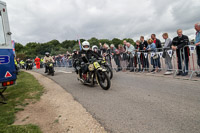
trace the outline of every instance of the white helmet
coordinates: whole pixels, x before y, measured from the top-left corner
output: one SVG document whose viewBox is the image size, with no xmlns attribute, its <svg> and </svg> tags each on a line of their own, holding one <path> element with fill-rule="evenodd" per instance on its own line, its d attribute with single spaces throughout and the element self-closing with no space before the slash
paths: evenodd
<svg viewBox="0 0 200 133">
<path fill-rule="evenodd" d="M 90 43 L 88 41 L 84 41 L 82 44 L 82 49 L 86 51 L 88 51 L 90 47 Z M 89 47 L 86 47 L 87 46 Z"/>
<path fill-rule="evenodd" d="M 98 49 L 98 48 L 95 44 L 93 47 L 92 45 L 92 51 L 96 50 L 94 49 Z"/>
</svg>

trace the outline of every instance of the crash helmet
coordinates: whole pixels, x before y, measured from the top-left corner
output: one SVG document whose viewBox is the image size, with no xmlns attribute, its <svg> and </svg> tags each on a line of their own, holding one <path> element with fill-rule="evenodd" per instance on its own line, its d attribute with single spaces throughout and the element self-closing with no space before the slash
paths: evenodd
<svg viewBox="0 0 200 133">
<path fill-rule="evenodd" d="M 50 55 L 48 51 L 47 53 L 46 51 L 45 56 L 49 57 L 49 55 Z"/>
<path fill-rule="evenodd" d="M 82 49 L 86 51 L 88 51 L 90 48 L 90 43 L 88 41 L 84 41 L 82 44 Z"/>
<path fill-rule="evenodd" d="M 93 47 L 92 45 L 92 51 L 98 50 L 98 48 L 95 44 Z"/>
</svg>

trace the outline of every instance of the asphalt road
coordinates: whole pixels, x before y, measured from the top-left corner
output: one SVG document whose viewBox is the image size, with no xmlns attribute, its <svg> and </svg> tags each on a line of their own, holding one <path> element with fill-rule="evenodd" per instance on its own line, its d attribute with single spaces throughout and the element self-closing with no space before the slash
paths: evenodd
<svg viewBox="0 0 200 133">
<path fill-rule="evenodd" d="M 200 85 L 199 81 L 190 81 L 186 80 L 169 78 L 161 77 L 156 77 L 140 75 L 136 75 L 133 73 L 122 73 L 124 72 L 115 73 L 110 90 L 106 91 L 102 89 L 98 86 L 92 87 L 86 86 L 77 81 L 77 77 L 75 73 L 68 73 L 69 69 L 67 70 L 63 68 L 56 71 L 55 76 L 47 76 L 56 82 L 60 85 L 67 91 L 72 94 L 74 98 L 86 108 L 88 112 L 90 112 L 109 132 L 120 133 L 200 133 Z M 43 70 L 36 70 L 36 71 L 45 75 Z"/>
</svg>

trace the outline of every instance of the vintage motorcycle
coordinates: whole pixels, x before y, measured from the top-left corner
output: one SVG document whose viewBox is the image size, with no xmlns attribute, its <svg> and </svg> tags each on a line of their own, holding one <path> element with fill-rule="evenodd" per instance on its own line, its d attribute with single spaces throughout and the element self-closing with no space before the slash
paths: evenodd
<svg viewBox="0 0 200 133">
<path fill-rule="evenodd" d="M 47 62 L 46 64 L 48 75 L 50 75 L 54 76 L 54 71 L 55 73 L 54 68 L 53 62 Z"/>
<path fill-rule="evenodd" d="M 109 76 L 107 74 L 107 70 L 102 67 L 101 68 L 100 62 L 101 64 L 102 59 L 97 60 L 96 58 L 92 57 L 88 62 L 88 63 L 76 61 L 76 69 L 79 76 L 78 80 L 82 83 L 86 85 L 95 86 L 93 85 L 98 84 L 100 85 L 102 89 L 107 90 L 110 88 L 111 84 L 111 82 Z M 86 72 L 83 72 L 83 70 L 86 70 Z"/>
<path fill-rule="evenodd" d="M 32 70 L 33 64 L 34 63 L 27 63 L 26 70 Z"/>
</svg>

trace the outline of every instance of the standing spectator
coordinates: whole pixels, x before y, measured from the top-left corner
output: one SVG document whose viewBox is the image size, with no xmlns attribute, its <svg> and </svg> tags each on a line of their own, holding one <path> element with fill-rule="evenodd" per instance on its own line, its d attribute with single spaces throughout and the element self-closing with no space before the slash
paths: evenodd
<svg viewBox="0 0 200 133">
<path fill-rule="evenodd" d="M 151 37 L 153 41 L 153 42 L 156 46 L 158 52 L 162 51 L 162 50 L 161 47 L 162 49 L 161 41 L 158 39 L 157 39 L 155 34 L 152 34 Z M 161 70 L 161 66 L 160 57 L 158 54 L 158 66 Z"/>
<path fill-rule="evenodd" d="M 142 62 L 141 61 L 142 57 L 141 50 L 143 50 L 143 45 L 141 45 L 141 43 L 138 39 L 136 42 L 136 51 L 137 53 L 140 52 L 140 55 L 138 54 L 135 55 L 136 59 L 135 63 L 135 67 L 137 67 L 137 63 L 139 68 L 138 71 L 139 72 L 141 72 L 141 64 Z"/>
<path fill-rule="evenodd" d="M 146 42 L 148 42 L 147 50 L 155 54 L 154 55 L 153 58 L 151 55 L 151 63 L 153 66 L 153 70 L 151 72 L 153 73 L 158 72 L 158 55 L 155 53 L 157 52 L 155 42 L 154 44 L 152 39 L 150 39 Z"/>
<path fill-rule="evenodd" d="M 179 71 L 177 75 L 181 75 L 184 76 L 188 75 L 188 68 L 189 56 L 189 52 L 188 47 L 184 47 L 188 45 L 189 41 L 188 36 L 182 34 L 182 30 L 180 29 L 178 29 L 177 32 L 178 36 L 173 39 L 172 44 L 172 48 L 174 51 L 175 49 L 177 54 L 178 60 L 178 67 Z M 182 63 L 183 60 L 185 65 L 184 68 L 186 70 L 183 70 Z"/>
<path fill-rule="evenodd" d="M 133 53 L 134 55 L 135 50 L 134 46 L 128 42 L 126 44 L 126 52 L 128 55 L 128 60 L 129 64 L 127 68 L 128 69 L 130 69 L 130 72 L 134 72 L 134 68 L 133 64 L 134 58 Z"/>
<path fill-rule="evenodd" d="M 120 56 L 120 63 L 122 71 L 125 71 L 127 66 L 126 63 L 127 65 L 127 59 L 123 57 L 125 56 L 122 55 L 126 54 L 125 51 L 125 50 L 122 44 L 120 44 L 118 45 L 118 49 Z"/>
<path fill-rule="evenodd" d="M 165 33 L 162 35 L 163 37 L 164 40 L 165 38 L 164 51 L 163 55 L 166 55 L 164 56 L 165 60 L 165 63 L 167 68 L 167 72 L 166 70 L 165 75 L 169 75 L 173 73 L 172 70 L 173 68 L 172 63 L 171 59 L 172 61 L 172 55 L 171 58 L 167 51 L 168 50 L 172 49 L 171 48 L 172 41 L 171 40 L 168 36 L 168 33 Z"/>
<path fill-rule="evenodd" d="M 120 54 L 118 50 L 118 49 L 115 48 L 114 44 L 111 44 L 110 48 L 111 52 L 112 55 L 117 66 L 117 71 L 116 69 L 117 72 L 121 70 L 120 62 L 119 58 Z"/>
<path fill-rule="evenodd" d="M 196 23 L 195 25 L 196 35 L 195 41 L 197 56 L 197 61 L 199 68 L 200 66 L 200 23 Z M 200 77 L 200 74 L 197 74 L 197 77 Z"/>
<path fill-rule="evenodd" d="M 148 70 L 149 68 L 148 54 L 145 59 L 144 52 L 147 52 L 145 51 L 148 46 L 148 44 L 146 40 L 144 40 L 144 36 L 141 36 L 140 39 L 140 44 L 143 48 L 142 56 L 143 58 L 142 57 L 143 70 L 146 70 L 144 69 Z"/>
<path fill-rule="evenodd" d="M 127 42 L 125 39 L 123 42 L 124 46 L 123 46 L 126 51 L 126 46 Z"/>
<path fill-rule="evenodd" d="M 37 56 L 34 61 L 36 65 L 36 69 L 40 69 L 40 58 L 37 57 L 39 56 Z"/>
<path fill-rule="evenodd" d="M 110 49 L 108 45 L 108 44 L 105 43 L 102 48 L 102 45 L 100 45 L 100 49 L 103 56 L 103 58 L 104 56 L 106 60 L 111 67 L 112 67 L 111 60 L 111 54 Z"/>
</svg>

